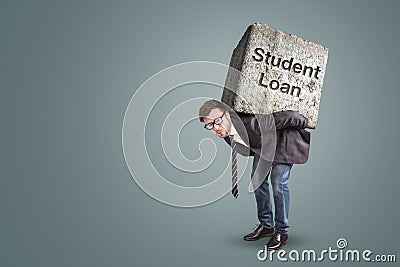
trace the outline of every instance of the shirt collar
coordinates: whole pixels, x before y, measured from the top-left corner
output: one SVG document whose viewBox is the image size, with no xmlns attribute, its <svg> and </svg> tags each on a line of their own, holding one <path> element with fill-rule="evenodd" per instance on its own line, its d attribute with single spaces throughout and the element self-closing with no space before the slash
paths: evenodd
<svg viewBox="0 0 400 267">
<path fill-rule="evenodd" d="M 229 135 L 232 135 L 230 136 L 234 135 L 238 135 L 238 134 L 234 126 L 233 127 L 233 123 L 231 123 L 231 129 Z"/>
</svg>

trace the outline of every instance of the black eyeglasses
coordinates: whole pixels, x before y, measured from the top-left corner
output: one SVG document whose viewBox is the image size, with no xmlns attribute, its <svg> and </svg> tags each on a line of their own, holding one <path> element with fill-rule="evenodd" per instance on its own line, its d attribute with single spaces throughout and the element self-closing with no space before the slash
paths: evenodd
<svg viewBox="0 0 400 267">
<path fill-rule="evenodd" d="M 226 112 L 226 111 L 222 114 L 223 115 L 215 119 L 214 120 L 214 121 L 204 125 L 204 128 L 208 130 L 212 130 L 214 127 L 214 125 L 218 125 L 222 123 L 223 122 L 222 118 L 223 118 Z"/>
</svg>

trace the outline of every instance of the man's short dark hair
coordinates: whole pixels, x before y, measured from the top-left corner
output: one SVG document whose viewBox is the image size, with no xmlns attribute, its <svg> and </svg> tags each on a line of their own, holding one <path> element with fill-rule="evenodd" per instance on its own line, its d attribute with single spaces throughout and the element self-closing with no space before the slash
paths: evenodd
<svg viewBox="0 0 400 267">
<path fill-rule="evenodd" d="M 227 108 L 225 104 L 217 100 L 212 99 L 207 101 L 200 107 L 199 112 L 199 120 L 202 122 L 204 122 L 204 118 L 205 118 L 208 116 L 212 109 L 218 108 L 223 112 L 227 111 Z"/>
</svg>

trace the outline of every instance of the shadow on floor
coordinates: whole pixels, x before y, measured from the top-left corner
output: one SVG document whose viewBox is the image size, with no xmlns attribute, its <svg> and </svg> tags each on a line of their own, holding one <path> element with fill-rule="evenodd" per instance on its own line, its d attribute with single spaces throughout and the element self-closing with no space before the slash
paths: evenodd
<svg viewBox="0 0 400 267">
<path fill-rule="evenodd" d="M 257 249 L 264 249 L 264 247 L 269 241 L 270 237 L 263 238 L 259 240 L 255 241 L 244 241 L 242 236 L 238 235 L 231 235 L 227 236 L 214 237 L 218 239 L 218 243 L 222 244 L 222 245 L 245 249 L 248 248 L 252 250 Z M 289 232 L 289 242 L 282 248 L 288 251 L 289 250 L 295 249 L 299 250 L 303 249 L 308 248 L 310 244 L 310 240 L 304 235 L 300 235 L 295 233 L 291 234 Z"/>
</svg>

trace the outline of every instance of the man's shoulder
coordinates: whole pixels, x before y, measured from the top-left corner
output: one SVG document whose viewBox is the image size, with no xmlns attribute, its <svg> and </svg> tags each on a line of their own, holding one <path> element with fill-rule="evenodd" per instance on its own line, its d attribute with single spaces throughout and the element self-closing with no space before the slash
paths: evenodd
<svg viewBox="0 0 400 267">
<path fill-rule="evenodd" d="M 251 122 L 251 121 L 255 119 L 255 115 L 253 114 L 246 113 L 240 112 L 235 112 L 235 115 L 237 116 L 233 116 L 239 119 L 246 125 Z"/>
<path fill-rule="evenodd" d="M 238 125 L 238 124 L 242 123 L 245 128 L 247 129 L 254 126 L 255 115 L 241 112 L 236 112 L 233 114 L 231 114 L 231 117 L 233 121 L 235 124 L 236 130 Z"/>
<path fill-rule="evenodd" d="M 252 118 L 256 115 L 253 114 L 241 112 L 234 112 L 241 118 Z"/>
</svg>

